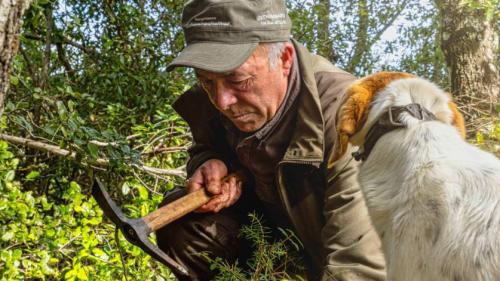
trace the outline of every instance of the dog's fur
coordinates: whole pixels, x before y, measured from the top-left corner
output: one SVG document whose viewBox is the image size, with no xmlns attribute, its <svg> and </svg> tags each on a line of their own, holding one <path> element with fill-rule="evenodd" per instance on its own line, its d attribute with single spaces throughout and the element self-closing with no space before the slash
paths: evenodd
<svg viewBox="0 0 500 281">
<path fill-rule="evenodd" d="M 463 138 L 465 131 L 462 117 L 448 95 L 432 83 L 408 74 L 383 72 L 362 79 L 350 87 L 339 113 L 337 127 L 339 142 L 331 159 L 330 166 L 344 153 L 347 141 L 362 147 L 367 132 L 381 114 L 391 106 L 402 106 L 412 103 L 418 103 L 434 114 L 438 121 L 421 121 L 406 113 L 402 114 L 400 120 L 407 127 L 389 132 L 379 139 L 367 159 L 360 166 L 359 179 L 372 221 L 381 239 L 387 265 L 388 281 L 435 281 L 439 280 L 462 281 L 500 281 L 500 162 L 498 158 L 467 143 Z"/>
</svg>

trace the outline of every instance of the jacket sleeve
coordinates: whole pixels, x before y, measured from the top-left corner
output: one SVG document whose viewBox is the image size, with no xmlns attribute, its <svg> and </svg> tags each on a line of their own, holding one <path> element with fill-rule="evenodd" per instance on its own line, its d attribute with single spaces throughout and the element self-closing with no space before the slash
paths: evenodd
<svg viewBox="0 0 500 281">
<path fill-rule="evenodd" d="M 326 221 L 321 233 L 325 252 L 325 262 L 322 280 L 356 281 L 367 280 L 385 280 L 385 263 L 382 252 L 380 241 L 371 223 L 367 209 L 357 180 L 358 164 L 351 156 L 354 149 L 350 147 L 344 156 L 330 169 L 325 168 L 326 180 L 326 186 L 324 193 L 323 215 Z M 337 111 L 342 101 L 341 95 L 352 81 L 354 81 L 354 77 L 345 73 L 329 74 L 322 73 L 325 75 L 316 76 L 323 109 L 325 129 L 325 163 L 336 143 L 337 135 L 335 127 Z"/>
<path fill-rule="evenodd" d="M 237 165 L 236 158 L 230 149 L 225 138 L 224 128 L 219 121 L 220 115 L 212 105 L 206 96 L 199 88 L 195 86 L 182 95 L 174 104 L 173 106 L 176 111 L 189 125 L 193 138 L 193 145 L 188 149 L 189 159 L 186 167 L 188 178 L 192 175 L 196 169 L 209 159 L 218 159 L 223 161 L 228 167 L 228 171 L 233 171 Z"/>
<path fill-rule="evenodd" d="M 336 166 L 328 171 L 328 177 L 329 181 L 325 193 L 324 215 L 326 223 L 322 230 L 323 243 L 326 249 L 326 260 L 322 280 L 356 281 L 367 280 L 385 280 L 385 265 L 379 239 L 371 223 L 359 185 L 357 181 L 358 164 L 352 157 L 349 152 L 338 162 Z"/>
</svg>

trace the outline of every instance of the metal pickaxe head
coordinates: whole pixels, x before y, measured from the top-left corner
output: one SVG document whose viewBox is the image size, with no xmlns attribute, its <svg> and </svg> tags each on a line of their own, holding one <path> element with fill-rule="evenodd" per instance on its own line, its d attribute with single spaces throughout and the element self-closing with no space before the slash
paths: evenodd
<svg viewBox="0 0 500 281">
<path fill-rule="evenodd" d="M 99 179 L 96 178 L 92 190 L 92 194 L 104 213 L 116 226 L 120 228 L 125 238 L 133 244 L 139 247 L 154 258 L 167 266 L 177 274 L 184 275 L 188 275 L 188 271 L 182 266 L 176 262 L 154 244 L 150 242 L 148 238 L 150 233 L 156 230 L 151 228 L 145 219 L 146 218 L 132 219 L 127 218 L 121 210 L 110 197 Z"/>
</svg>

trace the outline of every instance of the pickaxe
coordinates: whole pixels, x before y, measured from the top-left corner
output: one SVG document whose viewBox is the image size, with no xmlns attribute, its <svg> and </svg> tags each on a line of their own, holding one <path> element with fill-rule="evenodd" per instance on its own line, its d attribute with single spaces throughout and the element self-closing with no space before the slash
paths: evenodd
<svg viewBox="0 0 500 281">
<path fill-rule="evenodd" d="M 149 234 L 159 229 L 173 221 L 200 207 L 205 204 L 210 200 L 210 196 L 202 189 L 188 194 L 160 208 L 141 218 L 133 219 L 127 218 L 121 210 L 110 197 L 99 179 L 95 178 L 92 190 L 92 194 L 104 213 L 116 226 L 120 228 L 124 236 L 128 241 L 142 249 L 154 258 L 167 266 L 177 274 L 187 276 L 188 272 L 185 268 L 176 262 L 154 244 L 150 242 L 148 238 Z M 245 172 L 239 171 L 225 177 L 222 181 L 227 181 L 234 177 L 237 182 L 245 182 Z"/>
</svg>

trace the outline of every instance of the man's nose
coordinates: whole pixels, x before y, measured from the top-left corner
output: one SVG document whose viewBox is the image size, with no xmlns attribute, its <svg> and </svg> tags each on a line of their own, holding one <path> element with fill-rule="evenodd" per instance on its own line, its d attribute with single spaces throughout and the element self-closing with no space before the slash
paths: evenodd
<svg viewBox="0 0 500 281">
<path fill-rule="evenodd" d="M 234 90 L 227 86 L 225 82 L 223 81 L 217 81 L 216 86 L 216 95 L 215 104 L 218 109 L 223 110 L 227 110 L 229 109 L 231 105 L 235 104 L 237 101 Z"/>
</svg>

